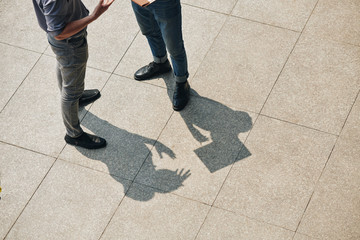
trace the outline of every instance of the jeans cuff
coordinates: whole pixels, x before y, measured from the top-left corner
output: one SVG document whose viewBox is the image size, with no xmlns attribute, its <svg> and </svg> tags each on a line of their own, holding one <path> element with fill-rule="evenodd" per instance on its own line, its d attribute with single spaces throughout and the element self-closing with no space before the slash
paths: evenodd
<svg viewBox="0 0 360 240">
<path fill-rule="evenodd" d="M 71 137 L 72 138 L 77 138 L 81 136 L 84 132 L 81 128 L 80 129 L 75 132 L 76 131 L 67 131 L 67 135 Z"/>
<path fill-rule="evenodd" d="M 175 79 L 176 83 L 182 83 L 186 82 L 189 76 L 189 74 L 184 75 L 186 76 L 175 76 Z"/>
<path fill-rule="evenodd" d="M 167 55 L 166 55 L 162 57 L 159 57 L 153 56 L 155 64 L 156 63 L 165 63 L 168 59 Z"/>
</svg>

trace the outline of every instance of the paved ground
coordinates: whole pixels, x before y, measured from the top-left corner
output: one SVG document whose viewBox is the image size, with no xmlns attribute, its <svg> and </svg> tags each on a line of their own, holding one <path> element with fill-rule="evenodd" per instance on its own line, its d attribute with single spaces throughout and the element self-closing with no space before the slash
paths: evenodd
<svg viewBox="0 0 360 240">
<path fill-rule="evenodd" d="M 356 0 L 300 0 L 294 1 L 206 0 L 183 0 L 183 27 L 191 74 L 192 98 L 188 107 L 180 113 L 171 110 L 173 75 L 168 74 L 149 81 L 138 82 L 131 79 L 135 70 L 151 61 L 151 55 L 145 39 L 139 32 L 129 1 L 117 0 L 105 16 L 90 26 L 88 39 L 90 50 L 86 83 L 87 88 L 100 88 L 102 93 L 100 100 L 80 111 L 83 128 L 106 138 L 109 144 L 105 150 L 90 151 L 65 145 L 55 73 L 55 59 L 37 22 L 30 0 L 0 1 L 0 153 L 1 192 L 0 209 L 0 239 L 67 239 L 266 239 L 277 240 L 360 239 L 360 2 Z M 91 11 L 98 0 L 85 0 L 86 4 Z"/>
</svg>

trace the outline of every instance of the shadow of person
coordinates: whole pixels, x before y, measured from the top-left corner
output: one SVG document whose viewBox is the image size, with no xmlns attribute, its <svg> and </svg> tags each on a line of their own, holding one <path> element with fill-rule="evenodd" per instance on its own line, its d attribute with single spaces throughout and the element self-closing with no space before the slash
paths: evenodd
<svg viewBox="0 0 360 240">
<path fill-rule="evenodd" d="M 187 127 L 193 136 L 202 146 L 194 151 L 210 172 L 213 173 L 238 161 L 250 156 L 251 154 L 244 144 L 239 139 L 239 134 L 241 133 L 248 132 L 252 126 L 252 119 L 247 112 L 234 110 L 220 103 L 205 97 L 200 96 L 194 89 L 191 89 L 191 97 L 189 102 L 185 109 L 179 112 Z M 171 77 L 165 77 L 164 80 L 168 90 L 169 97 L 172 101 L 174 79 Z"/>
<path fill-rule="evenodd" d="M 152 148 L 155 148 L 161 159 L 165 153 L 173 159 L 175 158 L 174 152 L 169 148 L 156 140 L 141 136 L 137 134 L 131 133 L 123 129 L 119 128 L 89 112 L 87 112 L 86 116 L 81 124 L 97 135 L 104 137 L 108 143 L 107 148 L 95 150 L 89 150 L 79 147 L 75 147 L 79 152 L 90 159 L 97 160 L 103 162 L 107 167 L 111 176 L 124 185 L 125 190 L 129 184 L 129 181 L 133 181 L 146 159 L 147 169 L 155 179 L 169 179 L 168 185 L 166 191 L 153 188 L 149 188 L 146 194 L 134 193 L 137 191 L 130 191 L 125 195 L 137 201 L 148 201 L 157 193 L 167 193 L 175 190 L 182 186 L 184 181 L 191 175 L 190 171 L 178 170 L 173 171 L 166 169 L 161 169 L 157 170 L 152 161 Z"/>
</svg>

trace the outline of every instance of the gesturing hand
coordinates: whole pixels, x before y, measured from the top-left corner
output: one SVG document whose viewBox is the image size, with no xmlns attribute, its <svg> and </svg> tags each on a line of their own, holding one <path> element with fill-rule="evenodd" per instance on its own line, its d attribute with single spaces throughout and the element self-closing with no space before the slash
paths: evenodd
<svg viewBox="0 0 360 240">
<path fill-rule="evenodd" d="M 99 16 L 101 16 L 106 10 L 107 12 L 107 10 L 114 1 L 115 0 L 100 0 L 98 4 L 95 8 L 92 14 L 96 20 Z"/>
<path fill-rule="evenodd" d="M 163 144 L 159 142 L 158 141 L 155 145 L 155 149 L 156 149 L 160 157 L 160 158 L 164 158 L 163 157 L 162 153 L 165 153 L 166 154 L 173 159 L 175 158 L 175 155 L 173 151 L 169 148 Z"/>
</svg>

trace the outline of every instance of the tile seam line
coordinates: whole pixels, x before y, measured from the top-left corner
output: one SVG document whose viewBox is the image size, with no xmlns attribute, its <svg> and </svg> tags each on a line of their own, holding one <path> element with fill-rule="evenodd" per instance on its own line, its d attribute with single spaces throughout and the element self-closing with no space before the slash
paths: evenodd
<svg viewBox="0 0 360 240">
<path fill-rule="evenodd" d="M 266 98 L 262 107 L 260 111 L 259 110 L 259 114 L 261 114 L 267 102 L 275 87 L 288 62 L 298 43 L 302 35 L 304 30 L 305 30 L 306 26 L 308 23 L 312 15 L 318 4 L 319 0 L 318 0 L 314 6 L 314 7 L 311 12 L 311 13 L 308 18 L 306 22 L 303 27 L 302 31 L 298 33 L 300 34 L 299 35 L 285 62 L 284 62 L 283 66 L 276 79 L 271 89 L 268 94 L 267 98 Z"/>
<path fill-rule="evenodd" d="M 10 43 L 0 41 L 0 44 L 2 44 L 12 47 L 24 50 L 35 53 L 40 54 L 42 54 L 46 51 L 47 47 L 44 48 L 46 49 L 42 52 L 41 52 L 34 50 L 19 46 L 10 44 Z"/>
<path fill-rule="evenodd" d="M 235 212 L 227 209 L 216 206 L 213 206 L 213 208 L 214 208 L 225 211 L 231 213 L 235 214 L 235 215 L 243 217 L 259 223 L 266 224 L 275 227 L 283 229 L 287 231 L 293 232 L 294 234 L 296 233 L 295 231 L 282 226 L 267 222 L 263 220 L 255 218 L 239 212 Z"/>
<path fill-rule="evenodd" d="M 291 50 L 282 67 L 280 71 L 267 96 L 259 112 L 259 114 L 262 114 L 262 112 L 267 102 L 270 97 L 271 93 L 272 95 L 273 90 L 284 70 L 294 50 L 302 34 L 300 33 Z"/>
<path fill-rule="evenodd" d="M 312 192 L 307 203 L 301 216 L 298 224 L 296 228 L 295 232 L 298 233 L 299 228 L 306 212 L 309 205 L 313 197 L 320 180 L 324 173 L 326 167 L 332 155 L 339 138 L 337 138 L 333 146 L 331 151 L 330 152 L 326 162 L 325 163 L 323 168 L 318 178 L 314 184 Z M 299 233 L 301 233 L 300 231 Z M 312 237 L 311 235 L 310 237 Z"/>
<path fill-rule="evenodd" d="M 104 73 L 112 74 L 112 72 L 107 70 L 102 69 L 87 65 L 86 68 L 87 68 L 103 72 Z M 55 59 L 56 57 L 51 54 L 49 54 L 45 52 L 44 55 L 45 56 L 50 57 Z"/>
<path fill-rule="evenodd" d="M 348 114 L 342 126 L 339 136 L 340 136 L 340 135 L 343 130 L 350 115 L 354 106 L 359 98 L 360 94 L 360 89 L 359 89 L 356 97 L 355 98 L 351 107 L 349 110 Z"/>
<path fill-rule="evenodd" d="M 257 114 L 258 116 L 259 112 L 252 110 L 239 107 L 241 108 L 239 108 L 235 106 L 227 105 L 229 107 L 234 109 L 238 111 L 241 111 L 256 114 Z M 151 80 L 147 81 L 143 81 L 141 82 L 150 86 L 160 88 L 166 90 L 173 90 L 173 88 L 168 88 L 164 86 L 162 86 L 155 84 L 151 83 Z M 201 98 L 206 101 L 210 101 L 213 99 L 207 99 L 207 97 L 199 95 L 196 95 L 190 92 L 190 95 L 193 97 L 197 98 Z M 128 80 L 134 81 L 134 79 L 130 77 L 123 75 L 115 73 L 112 75 L 115 75 L 124 78 Z M 226 105 L 223 103 L 222 103 L 222 104 Z"/>
<path fill-rule="evenodd" d="M 130 43 L 127 48 L 123 55 L 121 57 L 117 64 L 114 68 L 112 72 L 110 73 L 113 74 L 114 74 L 115 70 L 116 70 L 123 59 L 131 47 L 132 45 L 135 41 L 140 32 L 140 30 L 139 28 L 137 32 Z"/>
<path fill-rule="evenodd" d="M 276 28 L 284 30 L 289 31 L 296 33 L 300 33 L 303 31 L 299 31 L 291 29 L 284 27 L 271 24 L 255 20 L 234 15 L 232 15 L 232 14 L 228 16 L 239 19 L 250 22 L 255 23 L 256 23 L 270 27 Z"/>
<path fill-rule="evenodd" d="M 8 105 L 20 88 L 28 77 L 35 67 L 39 62 L 43 55 L 43 52 L 38 58 L 26 75 L 16 89 L 6 103 L 2 109 L 1 108 L 0 114 L 5 110 Z"/>
<path fill-rule="evenodd" d="M 196 75 L 197 75 L 199 70 L 201 66 L 202 65 L 209 54 L 211 50 L 218 38 L 220 34 L 224 28 L 224 27 L 228 21 L 230 17 L 230 13 L 228 14 L 222 14 L 225 15 L 225 19 L 221 27 L 216 35 L 213 40 L 211 44 L 208 49 L 204 55 L 204 56 L 199 64 L 198 68 L 196 70 L 193 75 L 192 80 L 193 82 L 195 79 Z M 236 2 L 233 7 L 234 8 L 236 4 Z M 185 44 L 186 46 L 186 43 Z"/>
<path fill-rule="evenodd" d="M 163 89 L 168 90 L 172 90 L 172 88 L 169 88 L 155 84 L 151 83 L 152 80 L 156 80 L 156 78 L 148 80 L 133 80 L 135 79 L 128 76 L 116 73 L 113 73 L 113 75 L 114 75 L 127 79 L 125 80 L 135 81 L 140 84 L 140 83 L 143 84 L 147 84 L 147 85 Z M 164 78 L 163 80 L 165 80 Z"/>
<path fill-rule="evenodd" d="M 325 239 L 321 239 L 316 237 L 310 236 L 310 235 L 298 232 L 295 232 L 294 237 L 293 237 L 294 239 L 296 235 L 299 234 L 303 235 L 311 239 L 312 240 L 312 239 L 317 240 L 323 240 Z"/>
<path fill-rule="evenodd" d="M 340 45 L 350 46 L 360 48 L 360 45 L 355 44 L 345 41 L 338 40 L 330 37 L 324 37 L 316 35 L 311 36 L 313 37 L 321 40 L 324 39 L 331 42 L 336 43 Z"/>
<path fill-rule="evenodd" d="M 107 172 L 93 168 L 87 166 L 74 162 L 68 161 L 70 160 L 64 159 L 59 157 L 57 160 L 64 162 L 68 164 L 80 167 L 85 168 L 89 170 L 97 172 L 103 174 L 108 175 L 112 177 L 120 178 L 127 181 L 132 182 L 133 180 L 126 178 L 126 177 L 113 174 L 111 174 Z"/>
<path fill-rule="evenodd" d="M 334 136 L 335 137 L 339 137 L 339 134 L 337 134 L 329 132 L 315 128 L 300 124 L 294 123 L 290 121 L 279 118 L 264 114 L 259 113 L 259 116 L 266 117 L 271 119 L 276 120 L 293 125 L 300 127 L 301 127 L 318 132 Z"/>
<path fill-rule="evenodd" d="M 57 161 L 59 157 L 60 154 L 58 154 L 58 155 L 54 160 L 52 164 L 44 176 L 27 202 L 17 217 L 14 222 L 11 226 L 3 239 L 4 240 L 6 240 L 11 231 L 23 213 L 29 204 L 31 200 L 32 200 L 34 196 L 37 192 L 40 187 Z M 63 147 L 64 150 L 65 146 L 65 144 Z"/>
<path fill-rule="evenodd" d="M 300 226 L 305 214 L 312 199 L 319 184 L 320 180 L 321 179 L 330 160 L 335 148 L 336 148 L 338 142 L 341 134 L 342 133 L 347 121 L 356 102 L 360 95 L 360 90 L 359 90 L 352 106 L 344 123 L 340 133 L 336 140 L 330 153 L 326 162 L 327 163 L 325 163 L 320 175 L 314 185 L 314 187 L 311 195 L 306 206 L 298 224 L 297 229 L 296 227 L 296 231 L 297 233 Z M 304 233 L 298 232 L 302 234 Z M 311 235 L 310 237 L 312 237 Z"/>
<path fill-rule="evenodd" d="M 227 16 L 231 13 L 227 13 L 216 11 L 217 10 L 208 9 L 204 7 L 194 5 L 187 3 L 181 3 L 181 5 L 184 5 L 195 8 L 206 11 L 214 13 L 223 15 Z"/>
<path fill-rule="evenodd" d="M 175 196 L 182 199 L 193 202 L 210 207 L 211 207 L 211 205 L 207 203 L 188 197 L 177 194 L 173 192 L 167 192 L 162 189 L 142 183 L 134 181 L 132 182 L 135 184 L 140 185 L 147 188 L 150 188 L 161 191 L 162 192 L 169 195 Z"/>
<path fill-rule="evenodd" d="M 138 31 L 135 35 L 131 42 L 124 53 L 120 59 L 117 64 L 112 71 L 109 77 L 102 88 L 101 90 L 102 92 L 104 88 L 105 88 L 109 81 L 112 76 L 113 75 L 114 75 L 115 70 L 116 70 L 123 59 L 127 53 L 137 37 L 139 35 L 140 31 L 139 29 Z"/>
<path fill-rule="evenodd" d="M 109 226 L 115 215 L 117 211 L 118 211 L 128 192 L 134 184 L 135 180 L 137 176 L 141 170 L 145 163 L 155 146 L 155 145 L 160 137 L 165 128 L 172 117 L 174 113 L 174 111 L 172 111 L 167 121 L 162 129 L 159 134 L 153 145 L 144 159 L 142 163 L 134 177 L 125 193 L 118 205 L 114 211 L 108 222 L 104 228 L 104 229 L 98 239 L 100 240 L 103 236 Z"/>
<path fill-rule="evenodd" d="M 46 157 L 50 157 L 51 158 L 56 159 L 57 157 L 49 155 L 45 153 L 38 151 L 18 145 L 8 142 L 1 140 L 0 139 L 0 143 L 21 149 L 23 150 L 32 152 L 36 154 L 42 155 Z"/>
</svg>

